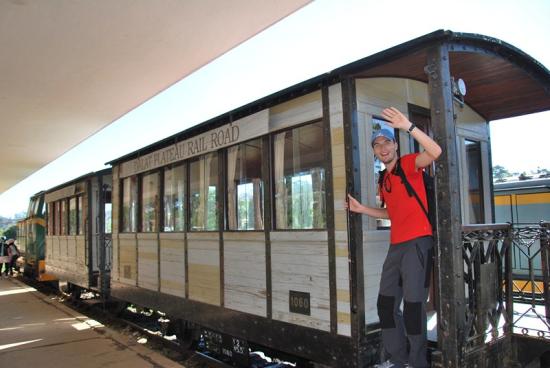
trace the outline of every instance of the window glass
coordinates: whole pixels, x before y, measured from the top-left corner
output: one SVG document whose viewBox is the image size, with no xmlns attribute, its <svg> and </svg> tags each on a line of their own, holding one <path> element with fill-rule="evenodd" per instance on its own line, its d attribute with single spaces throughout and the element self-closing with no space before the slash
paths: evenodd
<svg viewBox="0 0 550 368">
<path fill-rule="evenodd" d="M 54 202 L 50 202 L 49 204 L 48 202 L 48 235 L 53 235 L 55 234 L 55 230 L 54 226 L 55 222 L 55 209 Z"/>
<path fill-rule="evenodd" d="M 200 157 L 198 160 L 194 161 L 189 164 L 190 176 L 190 230 L 195 231 L 210 231 L 218 229 L 217 195 L 218 179 L 218 164 L 217 153 L 211 153 Z"/>
<path fill-rule="evenodd" d="M 186 168 L 183 164 L 174 167 L 165 169 L 164 174 L 164 231 L 184 231 L 185 217 L 185 194 L 186 172 Z"/>
<path fill-rule="evenodd" d="M 83 232 L 84 227 L 83 206 L 83 197 L 78 195 L 77 200 L 77 234 L 84 234 L 84 230 Z"/>
<path fill-rule="evenodd" d="M 32 199 L 29 201 L 29 205 L 27 211 L 27 217 L 31 217 L 33 215 L 33 211 L 35 200 L 36 199 Z"/>
<path fill-rule="evenodd" d="M 138 188 L 137 183 L 137 176 L 134 176 L 123 179 L 122 184 L 122 232 L 137 232 L 137 205 L 138 207 L 137 199 L 138 197 L 137 192 Z"/>
<path fill-rule="evenodd" d="M 61 203 L 60 201 L 56 201 L 55 204 L 55 235 L 61 235 Z"/>
<path fill-rule="evenodd" d="M 112 233 L 112 193 L 110 189 L 106 191 L 105 192 L 104 214 L 104 229 L 105 233 Z"/>
<path fill-rule="evenodd" d="M 112 203 L 105 203 L 105 233 L 109 233 L 108 234 L 112 233 Z"/>
<path fill-rule="evenodd" d="M 257 139 L 227 149 L 227 163 L 228 223 L 229 230 L 263 230 L 264 226 L 263 221 L 263 199 L 264 185 L 262 177 L 262 139 Z"/>
<path fill-rule="evenodd" d="M 68 233 L 68 215 L 67 200 L 61 200 L 61 231 L 60 235 L 67 235 Z"/>
<path fill-rule="evenodd" d="M 376 207 L 381 207 L 382 203 L 378 185 L 380 172 L 385 169 L 385 165 L 374 155 L 374 173 L 376 192 Z M 372 118 L 372 128 L 373 134 L 378 131 L 382 129 L 387 129 L 395 132 L 393 128 L 384 120 L 376 118 Z M 376 221 L 377 229 L 387 229 L 391 227 L 391 222 L 389 219 L 377 218 Z M 368 137 L 369 148 L 372 148 L 371 143 L 371 137 Z"/>
<path fill-rule="evenodd" d="M 159 203 L 159 182 L 160 176 L 159 172 L 152 173 L 142 176 L 142 198 L 141 196 L 142 210 L 141 216 L 142 220 L 142 226 L 141 230 L 144 232 L 154 232 L 158 231 Z"/>
<path fill-rule="evenodd" d="M 77 233 L 77 197 L 74 197 L 69 199 L 69 234 L 72 235 L 76 235 Z"/>
<path fill-rule="evenodd" d="M 322 123 L 320 122 L 276 134 L 274 138 L 274 178 L 276 190 L 275 197 L 276 229 L 320 229 L 326 227 L 325 195 L 324 138 Z"/>
<path fill-rule="evenodd" d="M 473 224 L 480 223 L 484 223 L 484 204 L 482 180 L 481 153 L 481 147 L 480 142 L 477 142 L 469 140 L 465 140 L 466 152 L 466 161 L 468 176 L 468 201 L 469 223 Z"/>
</svg>

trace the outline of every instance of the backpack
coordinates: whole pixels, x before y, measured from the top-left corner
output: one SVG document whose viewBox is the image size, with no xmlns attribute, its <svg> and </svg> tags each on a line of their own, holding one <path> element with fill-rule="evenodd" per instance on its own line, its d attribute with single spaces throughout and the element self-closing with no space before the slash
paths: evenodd
<svg viewBox="0 0 550 368">
<path fill-rule="evenodd" d="M 18 256 L 20 255 L 19 251 L 17 247 L 14 243 L 13 243 L 8 246 L 8 251 L 9 255 L 14 256 Z"/>
<path fill-rule="evenodd" d="M 437 219 L 436 218 L 435 191 L 435 187 L 434 178 L 425 171 L 423 169 L 422 174 L 427 200 L 428 208 L 425 208 L 420 198 L 406 177 L 400 163 L 400 158 L 398 158 L 394 168 L 394 174 L 400 177 L 402 182 L 406 189 L 409 197 L 414 196 L 430 223 L 434 232 L 435 232 Z M 379 171 L 378 185 L 380 193 L 382 193 L 382 185 L 387 169 Z M 382 201 L 381 207 L 384 207 L 384 201 Z"/>
</svg>

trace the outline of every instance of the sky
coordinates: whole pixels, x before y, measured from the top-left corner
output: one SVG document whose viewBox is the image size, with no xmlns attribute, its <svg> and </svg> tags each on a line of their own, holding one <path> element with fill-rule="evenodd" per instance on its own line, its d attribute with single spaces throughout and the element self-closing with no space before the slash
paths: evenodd
<svg viewBox="0 0 550 368">
<path fill-rule="evenodd" d="M 51 163 L 0 195 L 0 216 L 9 217 L 26 210 L 31 195 L 92 171 L 104 168 L 104 163 L 209 119 L 275 92 L 375 53 L 439 29 L 482 34 L 500 39 L 522 50 L 550 69 L 550 0 L 465 0 L 459 1 L 437 0 L 432 1 L 388 0 L 316 0 L 215 60 L 130 112 Z M 493 165 L 503 165 L 511 171 L 528 172 L 538 167 L 550 169 L 550 111 L 523 117 L 491 122 Z"/>
</svg>

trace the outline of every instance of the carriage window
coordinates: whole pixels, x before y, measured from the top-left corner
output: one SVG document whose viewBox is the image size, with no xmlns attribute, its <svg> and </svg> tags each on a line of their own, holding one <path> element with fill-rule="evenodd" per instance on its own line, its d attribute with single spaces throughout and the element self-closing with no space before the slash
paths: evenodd
<svg viewBox="0 0 550 368">
<path fill-rule="evenodd" d="M 218 230 L 217 194 L 218 178 L 218 164 L 217 153 L 211 153 L 203 156 L 189 165 L 190 175 L 190 230 L 195 231 L 199 231 Z"/>
<path fill-rule="evenodd" d="M 54 214 L 55 216 L 54 227 L 55 231 L 55 235 L 61 235 L 61 203 L 60 201 L 56 201 L 55 203 L 54 201 L 55 206 L 55 210 Z"/>
<path fill-rule="evenodd" d="M 466 155 L 466 162 L 468 177 L 468 202 L 467 200 L 469 215 L 469 223 L 473 224 L 478 223 L 485 223 L 484 214 L 484 203 L 482 175 L 481 152 L 481 146 L 480 142 L 473 141 L 465 139 Z"/>
<path fill-rule="evenodd" d="M 84 234 L 83 228 L 84 228 L 83 207 L 83 197 L 78 195 L 77 200 L 77 234 Z"/>
<path fill-rule="evenodd" d="M 138 197 L 137 193 L 138 189 L 137 182 L 137 176 L 134 176 L 123 179 L 122 184 L 122 232 L 137 232 L 137 197 Z"/>
<path fill-rule="evenodd" d="M 159 184 L 160 174 L 157 172 L 142 176 L 142 195 L 141 199 L 142 207 L 142 226 L 141 230 L 144 232 L 154 232 L 158 231 L 159 199 Z"/>
<path fill-rule="evenodd" d="M 174 167 L 165 169 L 164 174 L 164 231 L 168 232 L 173 231 L 184 231 L 185 217 L 185 194 L 186 172 L 186 168 L 183 164 Z"/>
<path fill-rule="evenodd" d="M 68 211 L 67 200 L 62 200 L 61 203 L 61 235 L 67 235 L 68 233 Z"/>
<path fill-rule="evenodd" d="M 276 188 L 275 199 L 276 221 L 275 225 L 277 229 L 321 229 L 326 227 L 325 195 L 324 138 L 322 121 L 276 134 L 274 138 L 274 179 Z"/>
<path fill-rule="evenodd" d="M 78 198 L 74 197 L 69 199 L 69 235 L 76 235 L 77 233 L 77 199 Z"/>
<path fill-rule="evenodd" d="M 106 234 L 108 234 L 112 233 L 112 196 L 111 198 L 112 193 L 110 190 L 105 192 L 104 216 L 104 230 Z"/>
<path fill-rule="evenodd" d="M 55 234 L 55 230 L 54 226 L 55 222 L 55 209 L 54 202 L 50 202 L 49 204 L 48 202 L 48 235 L 53 235 Z"/>
<path fill-rule="evenodd" d="M 261 138 L 232 147 L 227 150 L 227 186 L 228 199 L 227 204 L 228 228 L 231 230 L 261 230 L 264 228 L 263 221 L 263 195 L 262 162 L 262 143 Z"/>
<path fill-rule="evenodd" d="M 376 207 L 381 207 L 381 200 L 378 183 L 379 177 L 379 172 L 385 169 L 385 166 L 375 155 L 374 160 L 374 173 L 376 193 Z M 387 129 L 395 132 L 393 128 L 384 120 L 376 118 L 372 118 L 372 128 L 373 134 L 379 130 L 383 129 Z M 376 220 L 377 229 L 388 229 L 391 225 L 391 221 L 388 219 L 384 219 L 380 218 Z M 368 139 L 368 143 L 370 146 L 371 140 L 370 136 Z M 397 137 L 399 135 L 394 135 Z"/>
</svg>

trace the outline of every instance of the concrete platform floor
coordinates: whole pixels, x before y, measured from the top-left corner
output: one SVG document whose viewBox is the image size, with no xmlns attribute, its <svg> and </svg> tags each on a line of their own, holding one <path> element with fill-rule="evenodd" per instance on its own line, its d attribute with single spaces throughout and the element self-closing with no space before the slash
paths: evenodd
<svg viewBox="0 0 550 368">
<path fill-rule="evenodd" d="M 167 368 L 183 366 L 140 344 L 130 337 L 103 326 L 97 322 L 38 292 L 15 278 L 0 278 L 0 367 L 19 368 L 86 368 L 90 367 L 115 368 L 139 368 L 144 367 Z"/>
</svg>

